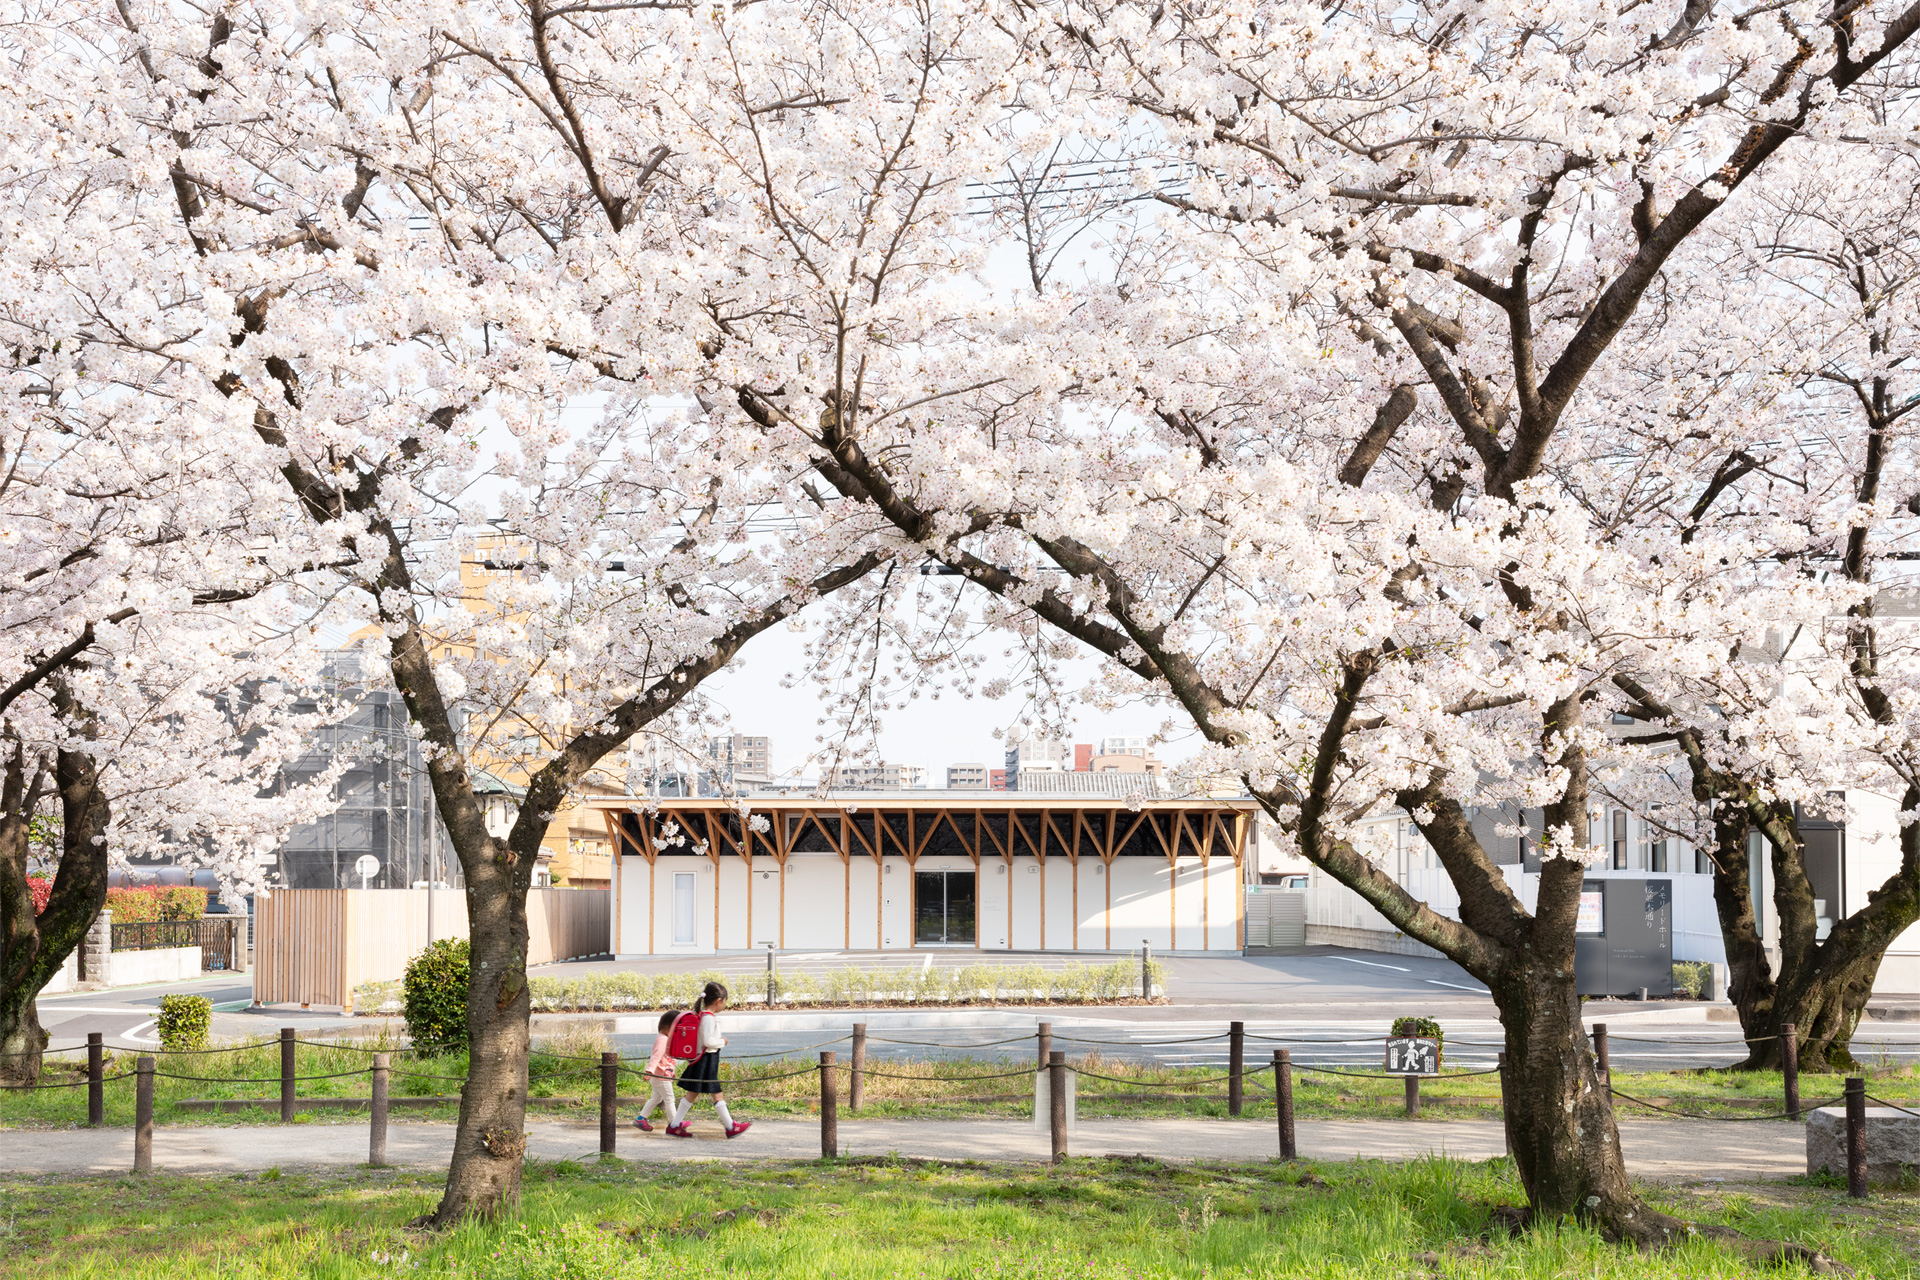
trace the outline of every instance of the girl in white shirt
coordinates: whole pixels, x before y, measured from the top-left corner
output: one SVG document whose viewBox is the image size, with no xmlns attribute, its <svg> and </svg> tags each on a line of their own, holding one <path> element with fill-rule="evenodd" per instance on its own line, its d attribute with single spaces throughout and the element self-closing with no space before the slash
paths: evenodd
<svg viewBox="0 0 1920 1280">
<path fill-rule="evenodd" d="M 687 1122 L 694 1107 L 702 1095 L 710 1095 L 727 1139 L 738 1137 L 751 1127 L 751 1122 L 735 1122 L 730 1116 L 719 1075 L 719 1052 L 726 1044 L 726 1038 L 720 1034 L 716 1015 L 726 1007 L 729 994 L 725 986 L 717 982 L 708 982 L 691 1014 L 699 1019 L 699 1045 L 701 1056 L 692 1060 L 680 1076 L 679 1085 L 685 1096 L 682 1106 L 665 1132 L 675 1137 L 692 1137 Z"/>
</svg>

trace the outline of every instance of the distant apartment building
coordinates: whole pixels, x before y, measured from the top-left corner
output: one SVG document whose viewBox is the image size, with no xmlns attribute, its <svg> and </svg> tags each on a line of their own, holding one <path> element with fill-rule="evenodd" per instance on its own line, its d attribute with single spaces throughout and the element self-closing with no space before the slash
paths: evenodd
<svg viewBox="0 0 1920 1280">
<path fill-rule="evenodd" d="M 1096 755 L 1101 756 L 1131 755 L 1144 757 L 1149 755 L 1148 740 L 1145 736 L 1126 736 L 1116 737 L 1111 736 L 1100 739 Z"/>
<path fill-rule="evenodd" d="M 1005 754 L 1005 768 L 1008 790 L 1018 790 L 1023 788 L 1023 778 L 1046 772 L 1065 772 L 1071 769 L 1071 756 L 1066 745 L 1058 740 L 1038 739 L 1026 739 L 1010 747 Z"/>
<path fill-rule="evenodd" d="M 928 770 L 922 766 L 881 762 L 873 765 L 837 766 L 829 774 L 828 787 L 837 790 L 901 790 L 925 788 Z"/>
<path fill-rule="evenodd" d="M 764 736 L 731 735 L 711 738 L 706 742 L 706 754 L 700 781 L 701 795 L 719 795 L 758 788 L 771 782 L 770 739 Z"/>
<path fill-rule="evenodd" d="M 1009 789 L 1007 769 L 994 769 L 989 771 L 988 790 L 1005 792 Z"/>
<path fill-rule="evenodd" d="M 948 765 L 946 773 L 946 785 L 948 789 L 984 790 L 990 788 L 990 773 L 999 772 L 1004 776 L 1004 771 L 990 771 L 984 763 L 964 763 Z"/>
</svg>

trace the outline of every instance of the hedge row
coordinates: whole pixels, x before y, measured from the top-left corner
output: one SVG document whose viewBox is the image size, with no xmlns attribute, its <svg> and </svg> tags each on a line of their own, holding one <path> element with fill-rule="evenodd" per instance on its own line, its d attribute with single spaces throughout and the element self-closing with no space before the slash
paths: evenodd
<svg viewBox="0 0 1920 1280">
<path fill-rule="evenodd" d="M 1028 964 L 977 964 L 951 968 L 912 969 L 847 967 L 820 973 L 780 973 L 776 980 L 776 1003 L 793 1006 L 834 1006 L 964 1004 L 1099 1003 L 1139 997 L 1139 963 L 1128 960 L 1105 965 L 1071 964 L 1057 969 Z M 534 976 L 529 982 L 535 1012 L 633 1011 L 687 1007 L 708 980 L 728 984 L 736 1005 L 764 1005 L 767 993 L 765 974 L 739 975 L 706 971 L 695 973 L 652 974 L 625 972 L 592 973 L 564 978 Z M 354 989 L 354 1007 L 360 1013 L 398 1013 L 404 1007 L 400 982 L 368 982 Z M 1157 991 L 1164 989 L 1164 969 L 1154 960 L 1149 978 Z"/>
</svg>

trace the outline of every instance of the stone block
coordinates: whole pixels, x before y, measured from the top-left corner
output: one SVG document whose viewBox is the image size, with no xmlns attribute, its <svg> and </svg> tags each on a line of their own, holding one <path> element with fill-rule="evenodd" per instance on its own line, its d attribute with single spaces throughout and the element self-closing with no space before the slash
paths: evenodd
<svg viewBox="0 0 1920 1280">
<path fill-rule="evenodd" d="M 1868 1105 L 1866 1111 L 1867 1169 L 1870 1184 L 1895 1185 L 1920 1177 L 1920 1116 L 1894 1108 Z M 1811 1174 L 1824 1170 L 1841 1177 L 1846 1177 L 1847 1163 L 1844 1106 L 1819 1108 L 1807 1114 L 1806 1131 L 1807 1170 Z"/>
</svg>

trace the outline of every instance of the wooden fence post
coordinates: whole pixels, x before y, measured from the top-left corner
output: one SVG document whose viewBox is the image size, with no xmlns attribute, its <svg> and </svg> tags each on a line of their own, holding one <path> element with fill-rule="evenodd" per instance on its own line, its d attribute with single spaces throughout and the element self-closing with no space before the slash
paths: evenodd
<svg viewBox="0 0 1920 1280">
<path fill-rule="evenodd" d="M 855 1023 L 853 1027 L 852 1038 L 849 1101 L 851 1110 L 858 1113 L 863 1103 L 867 1029 L 867 1023 Z"/>
<path fill-rule="evenodd" d="M 1800 1095 L 1797 1056 L 1797 1027 L 1792 1023 L 1782 1025 L 1781 1037 L 1784 1101 L 1784 1109 L 1792 1119 L 1798 1120 L 1800 1113 Z"/>
<path fill-rule="evenodd" d="M 616 1154 L 617 1130 L 617 1097 L 619 1053 L 608 1051 L 601 1054 L 600 1067 L 600 1092 L 599 1103 L 600 1137 L 599 1152 L 602 1156 Z"/>
<path fill-rule="evenodd" d="M 1405 1112 L 1407 1118 L 1418 1118 L 1420 1109 L 1420 1076 L 1410 1073 L 1404 1077 L 1404 1090 Z"/>
<path fill-rule="evenodd" d="M 88 1064 L 88 1126 L 98 1127 L 104 1124 L 104 1057 L 103 1032 L 90 1032 L 87 1036 Z"/>
<path fill-rule="evenodd" d="M 1061 1051 L 1051 1051 L 1048 1060 L 1049 1098 L 1052 1162 L 1058 1164 L 1068 1157 L 1068 1147 L 1066 1127 L 1066 1077 L 1065 1054 Z"/>
<path fill-rule="evenodd" d="M 280 1119 L 282 1123 L 291 1123 L 294 1118 L 296 1093 L 295 1032 L 294 1028 L 282 1028 L 280 1032 L 281 1063 L 280 1068 Z"/>
<path fill-rule="evenodd" d="M 390 1054 L 377 1053 L 372 1056 L 369 1140 L 369 1164 L 374 1167 L 384 1167 L 387 1163 L 386 1149 L 388 1131 Z"/>
<path fill-rule="evenodd" d="M 1847 1077 L 1844 1084 L 1848 1195 L 1853 1198 L 1865 1198 L 1868 1193 L 1868 1161 L 1865 1106 L 1864 1077 Z"/>
<path fill-rule="evenodd" d="M 835 1159 L 838 1153 L 837 1122 L 837 1099 L 835 1087 L 835 1052 L 822 1050 L 820 1054 L 820 1129 L 821 1155 L 823 1159 Z"/>
<path fill-rule="evenodd" d="M 1037 1066 L 1039 1070 L 1045 1070 L 1050 1062 L 1052 1050 L 1052 1027 L 1050 1022 L 1039 1022 L 1037 1032 Z"/>
<path fill-rule="evenodd" d="M 1230 1117 L 1238 1117 L 1242 1114 L 1243 1102 L 1244 1041 L 1245 1034 L 1243 1021 L 1231 1021 L 1229 1032 L 1229 1067 L 1228 1100 Z"/>
<path fill-rule="evenodd" d="M 152 1153 L 155 1058 L 143 1054 L 137 1060 L 134 1173 L 149 1174 L 152 1168 Z"/>
<path fill-rule="evenodd" d="M 1289 1161 L 1297 1159 L 1297 1151 L 1290 1057 L 1290 1050 L 1282 1048 L 1274 1050 L 1273 1066 L 1275 1074 L 1277 1119 L 1280 1155 L 1281 1159 Z"/>
</svg>

